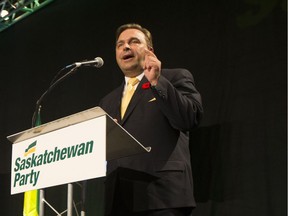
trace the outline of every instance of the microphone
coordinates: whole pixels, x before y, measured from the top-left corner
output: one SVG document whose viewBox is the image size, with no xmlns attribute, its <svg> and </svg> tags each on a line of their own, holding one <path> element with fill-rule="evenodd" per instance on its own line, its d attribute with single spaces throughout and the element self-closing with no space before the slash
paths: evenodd
<svg viewBox="0 0 288 216">
<path fill-rule="evenodd" d="M 90 66 L 99 68 L 103 66 L 104 62 L 102 58 L 101 57 L 97 57 L 93 60 L 88 60 L 87 62 L 87 60 L 79 62 L 76 62 L 72 64 L 65 67 L 66 68 L 75 67 L 77 68 L 83 66 Z"/>
</svg>

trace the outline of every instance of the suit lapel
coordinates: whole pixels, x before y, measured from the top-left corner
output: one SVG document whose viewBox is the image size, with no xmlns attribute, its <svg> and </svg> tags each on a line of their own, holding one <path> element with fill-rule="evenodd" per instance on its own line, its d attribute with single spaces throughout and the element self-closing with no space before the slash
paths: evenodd
<svg viewBox="0 0 288 216">
<path fill-rule="evenodd" d="M 121 123 L 121 103 L 123 92 L 124 87 L 125 83 L 125 81 L 120 85 L 122 86 L 119 86 L 116 92 L 115 103 L 115 107 L 114 111 L 115 116 L 113 116 L 114 119 L 115 117 L 120 125 Z"/>
</svg>

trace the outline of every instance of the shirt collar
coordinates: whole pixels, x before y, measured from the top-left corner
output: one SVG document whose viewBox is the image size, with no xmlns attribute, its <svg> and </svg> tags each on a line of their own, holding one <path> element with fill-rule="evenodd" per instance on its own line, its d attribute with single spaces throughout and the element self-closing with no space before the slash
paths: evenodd
<svg viewBox="0 0 288 216">
<path fill-rule="evenodd" d="M 137 78 L 139 81 L 140 82 L 144 76 L 144 72 L 141 73 L 141 74 L 137 76 Z M 126 77 L 125 75 L 125 84 L 126 84 L 130 77 Z"/>
</svg>

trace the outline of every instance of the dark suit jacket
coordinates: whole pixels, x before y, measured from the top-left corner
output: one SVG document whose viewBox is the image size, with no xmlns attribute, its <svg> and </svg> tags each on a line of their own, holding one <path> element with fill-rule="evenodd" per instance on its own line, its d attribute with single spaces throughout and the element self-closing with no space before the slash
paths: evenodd
<svg viewBox="0 0 288 216">
<path fill-rule="evenodd" d="M 120 207 L 132 212 L 154 209 L 185 207 L 194 207 L 195 203 L 193 195 L 193 182 L 190 162 L 189 141 L 189 136 L 188 131 L 199 123 L 202 113 L 201 97 L 195 87 L 193 78 L 190 72 L 184 69 L 162 69 L 157 87 L 146 88 L 147 80 L 145 75 L 139 84 L 131 100 L 123 119 L 120 118 L 120 106 L 124 83 L 101 100 L 100 105 L 112 118 L 116 118 L 119 124 L 123 126 L 126 130 L 145 146 L 152 146 L 151 152 L 131 156 L 108 162 L 108 176 L 106 184 L 107 196 L 107 211 L 116 209 Z"/>
</svg>

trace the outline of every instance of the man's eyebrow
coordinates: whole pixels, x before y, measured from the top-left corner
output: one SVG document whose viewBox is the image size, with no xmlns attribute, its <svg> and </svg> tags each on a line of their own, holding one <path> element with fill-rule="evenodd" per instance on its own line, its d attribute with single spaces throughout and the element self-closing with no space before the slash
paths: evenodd
<svg viewBox="0 0 288 216">
<path fill-rule="evenodd" d="M 125 42 L 123 41 L 125 40 L 120 40 L 115 43 L 117 44 Z"/>
<path fill-rule="evenodd" d="M 129 38 L 129 42 L 130 41 L 135 39 L 140 41 L 140 39 L 136 37 L 133 37 Z"/>
<path fill-rule="evenodd" d="M 135 37 L 132 37 L 128 39 L 129 43 L 130 41 L 135 39 L 140 41 L 139 38 Z M 125 42 L 123 41 L 125 40 L 120 40 L 115 43 L 117 44 Z"/>
</svg>

